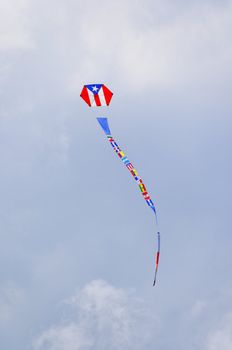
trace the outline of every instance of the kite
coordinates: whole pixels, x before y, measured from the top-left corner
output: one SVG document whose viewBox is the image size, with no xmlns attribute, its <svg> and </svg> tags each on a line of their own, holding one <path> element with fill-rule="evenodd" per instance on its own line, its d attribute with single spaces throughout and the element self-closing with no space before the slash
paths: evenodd
<svg viewBox="0 0 232 350">
<path fill-rule="evenodd" d="M 113 93 L 103 84 L 87 84 L 89 85 L 84 85 L 84 86 L 80 95 L 87 104 L 91 107 L 93 107 L 108 106 L 110 102 L 113 95 Z"/>
<path fill-rule="evenodd" d="M 116 153 L 121 160 L 129 171 L 138 185 L 142 195 L 147 204 L 152 210 L 153 214 L 154 212 L 157 228 L 158 224 L 156 209 L 154 204 L 149 194 L 143 181 L 139 175 L 137 171 L 121 149 L 115 141 L 111 134 L 107 118 L 103 117 L 99 117 L 97 120 L 104 132 L 115 153 Z M 113 94 L 104 84 L 90 84 L 84 86 L 80 95 L 89 106 L 97 107 L 109 105 Z M 157 248 L 155 264 L 155 274 L 153 284 L 155 286 L 158 269 L 160 254 L 160 233 L 158 230 L 157 235 Z"/>
</svg>

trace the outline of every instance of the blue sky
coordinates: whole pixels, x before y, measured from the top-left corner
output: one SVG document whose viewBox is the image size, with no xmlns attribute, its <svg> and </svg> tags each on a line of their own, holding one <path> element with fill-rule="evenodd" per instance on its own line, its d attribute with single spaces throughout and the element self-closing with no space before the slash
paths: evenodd
<svg viewBox="0 0 232 350">
<path fill-rule="evenodd" d="M 20 350 L 82 350 L 127 349 L 230 350 L 232 346 L 231 200 L 231 84 L 232 72 L 231 67 L 232 1 L 226 1 L 107 1 L 58 1 L 0 0 L 0 153 L 1 167 L 0 236 L 0 338 L 3 349 Z M 153 215 L 144 202 L 132 178 L 114 154 L 96 120 L 99 115 L 108 117 L 113 135 L 141 176 L 156 203 L 162 237 L 160 268 L 156 287 L 152 288 L 156 239 Z M 114 93 L 110 108 L 91 109 L 78 97 L 84 83 L 105 83 Z"/>
</svg>

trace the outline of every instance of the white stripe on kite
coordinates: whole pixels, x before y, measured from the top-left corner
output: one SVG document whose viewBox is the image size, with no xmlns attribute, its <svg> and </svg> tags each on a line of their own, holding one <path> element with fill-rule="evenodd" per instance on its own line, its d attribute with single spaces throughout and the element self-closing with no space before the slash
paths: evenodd
<svg viewBox="0 0 232 350">
<path fill-rule="evenodd" d="M 89 97 L 91 106 L 96 106 L 96 103 L 94 98 L 94 94 L 87 88 L 87 90 Z"/>
<path fill-rule="evenodd" d="M 99 98 L 102 106 L 106 106 L 107 105 L 106 102 L 104 93 L 102 87 L 101 87 L 98 93 Z"/>
</svg>

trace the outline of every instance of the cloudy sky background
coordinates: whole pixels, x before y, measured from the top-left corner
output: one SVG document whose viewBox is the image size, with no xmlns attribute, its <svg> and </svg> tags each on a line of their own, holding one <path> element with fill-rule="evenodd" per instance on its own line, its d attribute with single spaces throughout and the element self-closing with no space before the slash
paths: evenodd
<svg viewBox="0 0 232 350">
<path fill-rule="evenodd" d="M 41 0 L 0 0 L 0 194 L 0 339 L 1 347 L 7 350 L 90 350 L 121 349 L 232 350 L 231 200 L 231 151 L 232 7 L 232 1 L 130 0 L 107 1 Z M 130 175 L 112 152 L 95 118 L 100 115 L 109 117 L 113 135 L 139 172 L 156 203 L 162 237 L 162 251 L 157 286 L 152 288 L 156 237 L 153 216 L 145 204 Z M 110 108 L 92 110 L 80 100 L 79 95 L 83 83 L 104 82 L 115 93 Z"/>
</svg>

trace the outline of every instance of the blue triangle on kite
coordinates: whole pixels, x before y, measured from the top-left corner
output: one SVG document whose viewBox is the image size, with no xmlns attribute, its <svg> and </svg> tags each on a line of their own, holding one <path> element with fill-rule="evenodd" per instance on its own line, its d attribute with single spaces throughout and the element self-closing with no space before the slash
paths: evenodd
<svg viewBox="0 0 232 350">
<path fill-rule="evenodd" d="M 111 135 L 110 129 L 109 127 L 107 118 L 97 118 L 98 121 L 106 135 Z"/>
<path fill-rule="evenodd" d="M 86 86 L 86 88 L 87 88 L 95 95 L 97 95 L 103 84 L 88 84 L 84 86 Z"/>
</svg>

